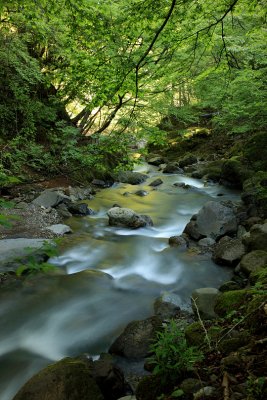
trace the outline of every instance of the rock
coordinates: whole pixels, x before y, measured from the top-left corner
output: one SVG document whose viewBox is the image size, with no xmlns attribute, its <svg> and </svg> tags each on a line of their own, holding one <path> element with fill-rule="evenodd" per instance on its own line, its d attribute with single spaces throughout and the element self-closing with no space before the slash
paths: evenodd
<svg viewBox="0 0 267 400">
<path fill-rule="evenodd" d="M 267 215 L 267 194 L 266 187 L 267 177 L 267 173 L 262 171 L 258 171 L 258 172 L 248 179 L 243 183 L 243 192 L 241 196 L 244 203 L 248 206 L 255 207 L 258 215 L 252 215 L 255 216 L 260 216 L 266 219 Z"/>
<path fill-rule="evenodd" d="M 137 172 L 126 171 L 122 171 L 114 175 L 114 179 L 120 182 L 135 185 L 142 183 L 146 180 L 148 176 L 145 174 L 144 174 Z"/>
<path fill-rule="evenodd" d="M 195 346 L 200 347 L 204 344 L 205 340 L 205 332 L 204 332 L 202 324 L 199 322 L 194 322 L 186 327 L 185 330 L 185 337 L 188 345 L 191 346 Z"/>
<path fill-rule="evenodd" d="M 212 246 L 216 243 L 214 239 L 210 238 L 202 238 L 204 239 L 200 239 L 198 242 L 198 245 L 202 247 L 208 247 Z"/>
<path fill-rule="evenodd" d="M 95 400 L 104 400 L 104 397 L 101 392 L 100 389 L 92 376 L 92 372 L 91 366 L 88 362 L 76 359 L 67 358 L 45 368 L 31 378 L 19 391 L 15 396 L 13 400 L 82 400 L 86 400 L 90 399 Z"/>
<path fill-rule="evenodd" d="M 156 337 L 156 332 L 162 328 L 161 319 L 157 317 L 151 317 L 144 320 L 134 321 L 127 325 L 125 329 L 121 335 L 114 341 L 109 350 L 109 353 L 123 356 L 127 358 L 133 358 L 135 359 L 144 358 L 148 356 L 150 352 L 150 346 L 152 342 Z"/>
<path fill-rule="evenodd" d="M 188 155 L 186 156 L 181 160 L 179 160 L 179 167 L 182 168 L 183 168 L 190 165 L 197 163 L 197 161 L 198 161 L 196 156 L 192 155 Z"/>
<path fill-rule="evenodd" d="M 70 233 L 72 232 L 71 228 L 67 225 L 63 224 L 56 224 L 46 227 L 45 229 L 50 231 L 57 235 L 62 236 L 65 234 Z"/>
<path fill-rule="evenodd" d="M 186 189 L 192 188 L 192 186 L 188 184 L 187 184 L 184 182 L 177 182 L 173 184 L 174 186 Z"/>
<path fill-rule="evenodd" d="M 135 195 L 137 195 L 141 197 L 144 197 L 148 195 L 149 193 L 147 191 L 143 190 L 139 190 L 135 192 Z"/>
<path fill-rule="evenodd" d="M 80 216 L 92 215 L 96 213 L 91 209 L 90 209 L 86 203 L 69 203 L 67 207 L 69 212 L 74 215 L 82 215 Z"/>
<path fill-rule="evenodd" d="M 15 239 L 4 239 L 0 240 L 0 263 L 13 260 L 20 257 L 29 256 L 30 252 L 34 252 L 37 249 L 41 249 L 47 241 L 46 239 L 36 239 L 20 238 Z"/>
<path fill-rule="evenodd" d="M 194 313 L 196 314 L 198 309 L 199 315 L 200 313 L 201 318 L 206 319 L 211 319 L 217 317 L 216 312 L 215 314 L 214 307 L 219 293 L 218 289 L 212 288 L 200 288 L 195 290 L 192 294 L 192 302 L 191 302 Z"/>
<path fill-rule="evenodd" d="M 249 275 L 252 273 L 260 271 L 263 268 L 267 266 L 267 252 L 262 250 L 253 250 L 253 251 L 243 256 L 240 262 L 240 269 L 244 274 Z"/>
<path fill-rule="evenodd" d="M 163 157 L 159 156 L 154 156 L 156 157 L 152 157 L 147 160 L 148 164 L 150 164 L 156 166 L 160 166 L 160 165 L 165 163 L 165 159 Z"/>
<path fill-rule="evenodd" d="M 166 319 L 171 318 L 178 314 L 181 309 L 180 306 L 180 298 L 176 294 L 168 292 L 164 292 L 160 297 L 155 300 L 154 305 L 154 314 L 162 319 Z"/>
<path fill-rule="evenodd" d="M 245 247 L 242 242 L 241 239 L 232 239 L 228 237 L 224 237 L 216 244 L 212 257 L 213 261 L 219 265 L 236 266 L 241 259 L 244 255 L 246 251 L 245 252 Z"/>
<path fill-rule="evenodd" d="M 267 223 L 263 223 L 265 224 L 257 224 L 252 226 L 250 231 L 247 235 L 243 236 L 243 240 L 242 240 L 244 244 L 249 251 L 254 250 L 266 250 L 267 248 Z"/>
<path fill-rule="evenodd" d="M 105 399 L 111 400 L 115 400 L 124 395 L 126 386 L 125 384 L 124 377 L 122 370 L 118 367 L 114 365 L 112 358 L 109 354 L 101 354 L 100 359 L 92 363 L 92 375 L 100 389 Z"/>
<path fill-rule="evenodd" d="M 48 189 L 44 191 L 43 191 L 40 196 L 39 196 L 31 202 L 34 204 L 45 208 L 54 207 L 61 203 L 65 201 L 70 201 L 69 197 L 68 197 L 57 191 Z"/>
<path fill-rule="evenodd" d="M 224 185 L 240 189 L 242 189 L 243 182 L 251 176 L 251 171 L 248 170 L 246 166 L 242 164 L 239 160 L 235 159 L 230 159 L 225 161 L 222 165 L 221 176 L 222 181 Z"/>
<path fill-rule="evenodd" d="M 237 221 L 236 217 L 232 208 L 220 203 L 209 201 L 204 205 L 198 213 L 195 221 L 190 221 L 187 225 L 184 231 L 186 233 L 191 237 L 196 240 L 198 240 L 204 237 L 210 237 L 216 239 L 229 233 L 233 233 L 237 231 Z"/>
<path fill-rule="evenodd" d="M 196 400 L 200 400 L 204 399 L 209 398 L 209 397 L 214 398 L 215 392 L 216 394 L 216 389 L 214 387 L 210 386 L 205 386 L 205 387 L 200 389 L 197 393 L 194 394 L 193 399 Z"/>
<path fill-rule="evenodd" d="M 235 290 L 222 293 L 218 296 L 217 297 L 214 309 L 217 315 L 221 317 L 225 316 L 233 311 L 238 311 L 238 310 L 242 305 L 246 304 L 247 298 L 247 290 L 243 289 L 241 290 Z"/>
<path fill-rule="evenodd" d="M 114 207 L 109 210 L 107 214 L 109 218 L 109 225 L 114 226 L 123 226 L 132 228 L 136 228 L 148 226 L 152 226 L 154 224 L 149 216 L 147 216 L 136 214 L 133 210 L 126 208 L 118 207 Z"/>
<path fill-rule="evenodd" d="M 192 394 L 198 391 L 203 385 L 203 383 L 198 380 L 200 379 L 188 378 L 181 382 L 179 386 L 183 391 L 186 394 Z"/>
<path fill-rule="evenodd" d="M 198 227 L 196 221 L 192 220 L 186 225 L 186 226 L 183 232 L 184 233 L 188 235 L 191 238 L 198 241 L 206 236 L 204 235 L 203 235 L 199 232 Z"/>
<path fill-rule="evenodd" d="M 188 241 L 182 236 L 173 236 L 169 238 L 169 245 L 172 247 L 181 247 L 185 248 L 188 247 Z"/>
<path fill-rule="evenodd" d="M 182 170 L 177 162 L 170 162 L 172 163 L 168 163 L 165 167 L 162 172 L 165 173 L 183 173 L 183 170 Z"/>
<path fill-rule="evenodd" d="M 161 376 L 153 375 L 149 375 L 151 376 L 146 376 L 142 378 L 137 387 L 136 392 L 136 396 L 137 400 L 154 400 L 160 398 L 160 397 L 164 391 L 164 388 L 166 391 L 166 383 L 165 386 L 160 377 Z"/>
<path fill-rule="evenodd" d="M 106 188 L 111 186 L 112 184 L 112 182 L 106 182 L 102 180 L 98 179 L 93 179 L 93 181 L 91 183 L 95 186 L 101 187 L 102 188 Z"/>
<path fill-rule="evenodd" d="M 64 203 L 62 203 L 57 206 L 56 205 L 56 209 L 60 216 L 62 216 L 64 218 L 68 218 L 72 216 L 72 215 L 68 210 L 68 208 L 66 204 Z"/>
<path fill-rule="evenodd" d="M 154 187 L 156 187 L 162 184 L 163 183 L 162 179 L 158 178 L 159 179 L 156 179 L 149 184 L 149 186 Z"/>
<path fill-rule="evenodd" d="M 236 331 L 232 330 L 229 335 L 226 335 L 226 337 L 218 343 L 218 349 L 221 353 L 225 354 L 229 354 L 248 344 L 251 338 L 251 334 L 247 331 Z"/>
<path fill-rule="evenodd" d="M 92 199 L 93 196 L 92 195 L 93 191 L 91 187 L 84 188 L 78 187 L 73 187 L 69 186 L 68 190 L 68 194 L 72 202 L 75 202 L 87 199 Z"/>
</svg>

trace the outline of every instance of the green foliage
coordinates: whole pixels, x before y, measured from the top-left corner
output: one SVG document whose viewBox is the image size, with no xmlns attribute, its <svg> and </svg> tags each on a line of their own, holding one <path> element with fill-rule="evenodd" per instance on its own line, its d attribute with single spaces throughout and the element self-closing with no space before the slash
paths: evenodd
<svg viewBox="0 0 267 400">
<path fill-rule="evenodd" d="M 55 268 L 53 265 L 46 262 L 38 263 L 37 262 L 33 260 L 31 261 L 29 260 L 26 265 L 22 264 L 16 271 L 16 275 L 18 276 L 27 275 L 33 275 L 39 273 L 45 273 L 53 271 Z"/>
<path fill-rule="evenodd" d="M 169 325 L 165 327 L 164 332 L 157 332 L 157 341 L 151 345 L 151 351 L 155 354 L 150 358 L 150 362 L 155 365 L 153 373 L 160 376 L 163 381 L 170 380 L 174 382 L 180 376 L 189 371 L 193 370 L 195 364 L 202 360 L 203 355 L 196 347 L 188 346 L 183 332 L 178 328 L 174 320 L 171 320 Z"/>
<path fill-rule="evenodd" d="M 250 375 L 247 381 L 247 387 L 246 385 L 248 395 L 247 400 L 264 400 L 266 397 L 267 392 L 266 387 L 267 387 L 266 378 L 265 376 L 259 377 L 252 376 Z"/>
</svg>

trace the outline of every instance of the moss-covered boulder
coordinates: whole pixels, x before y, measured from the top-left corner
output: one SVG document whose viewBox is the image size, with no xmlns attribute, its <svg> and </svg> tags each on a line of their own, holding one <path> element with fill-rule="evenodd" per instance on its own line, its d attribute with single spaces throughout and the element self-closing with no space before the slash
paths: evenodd
<svg viewBox="0 0 267 400">
<path fill-rule="evenodd" d="M 256 224 L 252 226 L 250 232 L 243 236 L 242 241 L 243 243 L 249 251 L 254 250 L 266 250 L 267 248 L 267 223 L 263 223 L 265 224 Z"/>
<path fill-rule="evenodd" d="M 232 158 L 230 159 L 225 161 L 222 166 L 221 175 L 222 182 L 226 185 L 237 188 L 242 189 L 243 182 L 251 176 L 251 171 L 240 161 L 241 160 L 236 158 Z"/>
<path fill-rule="evenodd" d="M 242 199 L 245 204 L 249 205 L 253 205 L 257 208 L 259 215 L 265 218 L 267 217 L 267 172 L 259 171 L 252 177 L 246 180 L 243 184 L 243 188 Z"/>
<path fill-rule="evenodd" d="M 245 307 L 248 297 L 248 291 L 244 289 L 240 290 L 237 290 L 225 292 L 219 295 L 217 298 L 214 308 L 215 311 L 219 316 L 224 317 L 228 314 L 234 311 L 237 311 L 243 307 Z"/>
<path fill-rule="evenodd" d="M 255 250 L 243 256 L 240 262 L 240 270 L 247 275 L 250 275 L 251 273 L 259 271 L 264 268 L 267 264 L 267 252 L 263 250 Z"/>
<path fill-rule="evenodd" d="M 197 163 L 197 161 L 198 161 L 196 156 L 191 154 L 186 155 L 183 159 L 179 160 L 179 167 L 182 168 L 183 168 L 190 165 Z"/>
<path fill-rule="evenodd" d="M 75 359 L 67 358 L 45 368 L 30 379 L 20 390 L 15 396 L 13 400 L 96 400 L 103 400 L 104 398 L 99 388 L 91 374 L 90 364 L 88 362 Z"/>
<path fill-rule="evenodd" d="M 229 354 L 248 344 L 251 338 L 250 334 L 247 330 L 243 330 L 245 331 L 235 332 L 231 331 L 231 334 L 226 336 L 223 340 L 219 341 L 218 348 L 221 353 L 225 354 Z"/>
<path fill-rule="evenodd" d="M 186 327 L 185 332 L 185 337 L 187 342 L 189 346 L 194 346 L 201 347 L 205 342 L 205 333 L 202 326 L 200 322 L 194 322 Z"/>
</svg>

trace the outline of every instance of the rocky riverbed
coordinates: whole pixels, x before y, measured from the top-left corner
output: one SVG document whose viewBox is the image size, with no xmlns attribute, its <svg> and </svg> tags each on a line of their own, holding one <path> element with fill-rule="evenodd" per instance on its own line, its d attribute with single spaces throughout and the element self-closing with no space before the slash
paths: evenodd
<svg viewBox="0 0 267 400">
<path fill-rule="evenodd" d="M 188 222 L 182 234 L 170 237 L 169 245 L 200 253 L 208 253 L 218 265 L 232 267 L 232 279 L 217 288 L 199 288 L 192 293 L 192 309 L 195 314 L 182 311 L 179 305 L 179 300 L 174 293 L 166 293 L 154 301 L 154 316 L 130 323 L 110 347 L 109 351 L 112 355 L 103 354 L 97 362 L 85 356 L 78 358 L 68 358 L 48 367 L 32 378 L 19 392 L 14 399 L 19 400 L 25 398 L 25 393 L 31 393 L 32 399 L 45 399 L 48 392 L 51 399 L 113 399 L 127 395 L 132 399 L 134 391 L 139 400 L 154 399 L 171 388 L 162 385 L 139 366 L 150 353 L 150 344 L 157 332 L 171 318 L 175 318 L 184 331 L 189 344 L 205 348 L 207 335 L 221 347 L 215 346 L 213 352 L 209 347 L 207 365 L 210 372 L 187 374 L 187 378 L 176 382 L 176 387 L 184 391 L 184 399 L 222 398 L 223 394 L 221 387 L 223 377 L 227 376 L 225 386 L 231 389 L 231 400 L 242 399 L 246 390 L 247 377 L 243 371 L 240 378 L 235 375 L 239 372 L 238 364 L 242 362 L 243 369 L 249 361 L 240 349 L 245 347 L 247 352 L 251 351 L 251 330 L 255 332 L 254 346 L 259 346 L 256 342 L 262 340 L 261 332 L 266 319 L 265 302 L 267 293 L 259 293 L 256 300 L 250 290 L 257 282 L 262 284 L 262 274 L 267 263 L 267 224 L 264 213 L 255 211 L 257 207 L 241 203 L 236 204 L 230 201 L 208 201 Z M 94 212 L 83 200 L 91 198 L 98 185 L 84 189 L 64 187 L 28 192 L 15 197 L 16 207 L 6 212 L 20 217 L 11 229 L 1 228 L 2 239 L 48 239 L 68 234 L 63 220 L 71 215 L 90 215 Z M 135 228 L 141 227 L 145 224 L 152 225 L 152 219 L 136 214 L 132 209 L 126 209 L 116 204 L 109 211 L 111 225 Z M 243 317 L 242 306 L 247 298 L 255 304 L 247 304 L 245 316 L 255 312 L 257 319 L 252 329 L 247 317 L 236 326 L 227 328 L 226 322 L 216 322 L 218 317 L 226 318 L 232 311 Z M 131 174 L 121 177 L 122 182 L 130 178 L 132 184 L 143 179 L 140 174 Z M 165 169 L 165 174 L 180 172 L 181 164 L 177 163 L 170 168 Z M 183 168 L 188 167 L 193 163 L 199 169 L 199 164 L 192 159 L 187 161 L 183 160 Z M 165 161 L 154 156 L 150 164 L 154 165 Z M 213 326 L 222 331 L 222 336 L 217 336 L 212 330 Z M 1 282 L 7 286 L 7 274 L 1 274 Z M 74 379 L 66 381 L 70 373 Z M 185 186 L 181 189 L 186 190 L 191 188 Z M 57 385 L 52 385 L 56 377 Z M 102 182 L 103 187 L 109 185 Z M 61 227 L 61 231 L 54 230 Z"/>
</svg>

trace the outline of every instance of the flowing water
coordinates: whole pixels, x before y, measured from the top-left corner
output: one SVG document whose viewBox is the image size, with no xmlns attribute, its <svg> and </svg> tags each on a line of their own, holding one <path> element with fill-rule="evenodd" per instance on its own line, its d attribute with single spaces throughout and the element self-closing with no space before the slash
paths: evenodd
<svg viewBox="0 0 267 400">
<path fill-rule="evenodd" d="M 188 308 L 191 291 L 198 287 L 217 287 L 229 277 L 230 273 L 228 269 L 217 266 L 210 260 L 210 255 L 199 255 L 194 251 L 168 247 L 168 237 L 180 234 L 189 220 L 208 200 L 238 199 L 240 195 L 217 185 L 210 184 L 206 185 L 201 181 L 181 175 L 162 175 L 153 167 L 145 165 L 138 168 L 139 172 L 149 172 L 149 179 L 143 184 L 136 186 L 120 183 L 98 192 L 93 200 L 88 201 L 89 206 L 97 212 L 94 216 L 71 218 L 65 222 L 72 227 L 74 233 L 64 240 L 59 257 L 52 258 L 51 262 L 62 270 L 62 274 L 29 279 L 22 287 L 4 294 L 0 299 L 0 400 L 10 400 L 25 381 L 44 366 L 66 356 L 72 356 L 84 353 L 94 356 L 107 349 L 114 339 L 131 320 L 144 318 L 153 314 L 153 302 L 163 291 L 171 291 L 179 295 L 182 308 Z M 155 226 L 134 230 L 108 226 L 106 211 L 115 204 L 130 208 L 138 213 L 150 215 Z M 164 183 L 155 190 L 147 184 L 160 176 Z M 174 182 L 184 182 L 191 185 L 192 189 L 185 189 L 174 186 Z M 146 190 L 149 194 L 143 198 L 134 193 L 140 189 Z"/>
</svg>

